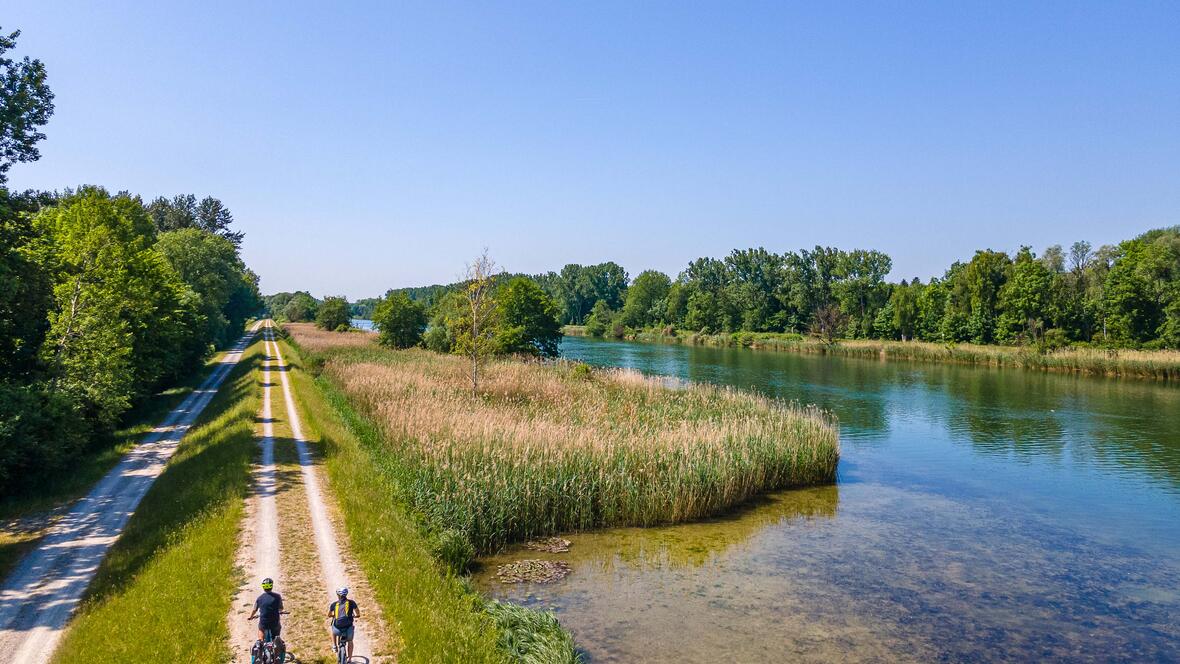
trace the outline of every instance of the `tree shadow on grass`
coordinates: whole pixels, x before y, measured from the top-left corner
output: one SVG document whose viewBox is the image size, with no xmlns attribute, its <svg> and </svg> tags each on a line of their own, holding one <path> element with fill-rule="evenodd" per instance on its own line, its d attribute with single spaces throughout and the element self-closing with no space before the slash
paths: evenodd
<svg viewBox="0 0 1180 664">
<path fill-rule="evenodd" d="M 139 505 L 121 537 L 111 549 L 86 593 L 86 601 L 99 601 L 122 590 L 163 549 L 181 537 L 184 529 L 216 511 L 244 498 L 249 485 L 250 469 L 256 453 L 253 421 L 257 406 L 257 384 L 253 373 L 262 361 L 261 353 L 253 353 L 240 361 Z"/>
</svg>

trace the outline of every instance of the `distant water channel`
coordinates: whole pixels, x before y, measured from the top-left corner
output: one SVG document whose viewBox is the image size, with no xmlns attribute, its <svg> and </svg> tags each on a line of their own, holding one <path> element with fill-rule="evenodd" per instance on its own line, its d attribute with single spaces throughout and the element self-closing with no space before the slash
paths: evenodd
<svg viewBox="0 0 1180 664">
<path fill-rule="evenodd" d="M 566 337 L 563 354 L 595 365 L 631 367 L 649 373 L 741 387 L 830 409 L 840 418 L 843 453 L 837 485 L 775 494 L 720 518 L 681 526 L 572 534 L 573 549 L 564 555 L 511 551 L 485 561 L 476 584 L 493 596 L 555 611 L 594 662 L 947 661 L 1180 661 L 1180 388 L 1159 383 L 956 366 L 872 361 L 744 350 L 637 344 Z M 524 557 L 553 557 L 569 561 L 574 573 L 553 585 L 499 585 L 492 576 L 498 563 Z"/>
</svg>

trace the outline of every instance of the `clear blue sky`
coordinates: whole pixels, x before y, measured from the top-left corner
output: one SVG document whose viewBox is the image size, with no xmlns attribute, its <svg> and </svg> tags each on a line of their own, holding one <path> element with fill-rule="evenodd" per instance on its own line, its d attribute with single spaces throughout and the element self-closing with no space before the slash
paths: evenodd
<svg viewBox="0 0 1180 664">
<path fill-rule="evenodd" d="M 13 167 L 11 187 L 59 188 L 90 182 L 152 196 L 185 192 L 221 197 L 247 235 L 244 254 L 268 292 L 301 288 L 355 298 L 380 294 L 390 287 L 452 280 L 484 245 L 510 271 L 538 272 L 575 262 L 617 261 L 634 274 L 649 267 L 675 274 L 692 258 L 755 245 L 778 251 L 821 245 L 883 249 L 894 258 L 894 277 L 939 275 L 950 262 L 983 247 L 1007 250 L 1087 239 L 1097 246 L 1180 221 L 1180 3 L 1063 2 L 803 3 L 674 2 L 400 3 L 140 3 L 36 0 L 5 3 L 2 28 L 23 30 L 18 51 L 45 61 L 58 106 L 38 163 Z"/>
</svg>

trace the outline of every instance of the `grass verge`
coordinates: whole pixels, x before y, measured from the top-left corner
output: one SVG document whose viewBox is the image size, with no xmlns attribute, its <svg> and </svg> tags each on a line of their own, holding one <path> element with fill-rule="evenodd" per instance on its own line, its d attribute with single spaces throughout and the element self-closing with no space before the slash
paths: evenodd
<svg viewBox="0 0 1180 664">
<path fill-rule="evenodd" d="M 38 515 L 70 503 L 86 494 L 117 462 L 174 408 L 199 385 L 206 379 L 225 354 L 219 352 L 199 370 L 181 384 L 153 395 L 124 415 L 124 425 L 73 463 L 70 473 L 57 474 L 39 486 L 36 494 L 10 497 L 0 501 L 0 521 L 21 519 Z"/>
<path fill-rule="evenodd" d="M 1097 376 L 1142 378 L 1174 381 L 1180 379 L 1180 351 L 1066 347 L 1042 352 L 1031 347 L 879 340 L 839 340 L 830 344 L 818 339 L 792 334 L 743 332 L 712 334 L 684 331 L 669 334 L 658 331 L 637 331 L 627 336 L 626 340 L 650 343 L 669 343 L 723 347 L 744 347 L 753 349 L 905 361 L 950 363 L 1067 372 Z M 569 336 L 586 336 L 584 326 L 566 326 L 563 331 Z"/>
<path fill-rule="evenodd" d="M 326 469 L 331 490 L 343 513 L 353 552 L 370 582 L 386 623 L 392 627 L 399 662 L 577 662 L 571 639 L 552 616 L 540 615 L 524 621 L 518 612 L 496 612 L 437 556 L 436 542 L 428 533 L 423 521 L 404 500 L 380 431 L 354 409 L 346 395 L 324 376 L 314 377 L 307 371 L 301 348 L 283 341 L 283 352 L 292 368 L 291 375 L 307 435 L 324 444 Z M 516 638 L 505 641 L 505 627 L 516 623 Z M 510 651 L 506 643 L 521 646 Z"/>
<path fill-rule="evenodd" d="M 54 658 L 56 663 L 97 663 L 139 661 L 223 661 L 228 655 L 225 619 L 226 599 L 236 591 L 235 555 L 237 532 L 250 479 L 250 465 L 256 451 L 253 432 L 259 403 L 257 369 L 261 360 L 262 344 L 260 338 L 250 346 L 145 497 L 124 532 L 103 561 L 82 605 Z"/>
<path fill-rule="evenodd" d="M 0 579 L 4 578 L 26 552 L 38 543 L 56 514 L 84 495 L 134 446 L 175 407 L 209 376 L 225 353 L 218 353 L 182 384 L 155 394 L 125 415 L 125 424 L 74 462 L 69 473 L 58 473 L 41 484 L 36 493 L 0 499 Z"/>
</svg>

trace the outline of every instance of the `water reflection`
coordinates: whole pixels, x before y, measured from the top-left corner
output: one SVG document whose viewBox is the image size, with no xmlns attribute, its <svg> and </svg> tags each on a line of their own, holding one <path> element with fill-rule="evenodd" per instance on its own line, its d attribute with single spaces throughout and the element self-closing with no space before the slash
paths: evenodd
<svg viewBox="0 0 1180 664">
<path fill-rule="evenodd" d="M 477 580 L 492 594 L 557 610 L 596 661 L 1000 661 L 1005 660 L 1180 661 L 1180 389 L 1169 385 L 1009 370 L 885 362 L 724 349 L 630 344 L 574 339 L 565 344 L 566 355 L 595 364 L 621 366 L 697 381 L 732 385 L 831 409 L 840 419 L 843 450 L 838 486 L 781 494 L 721 519 L 668 528 L 616 530 L 571 536 L 573 575 L 553 586 L 499 586 L 484 575 Z"/>
</svg>

